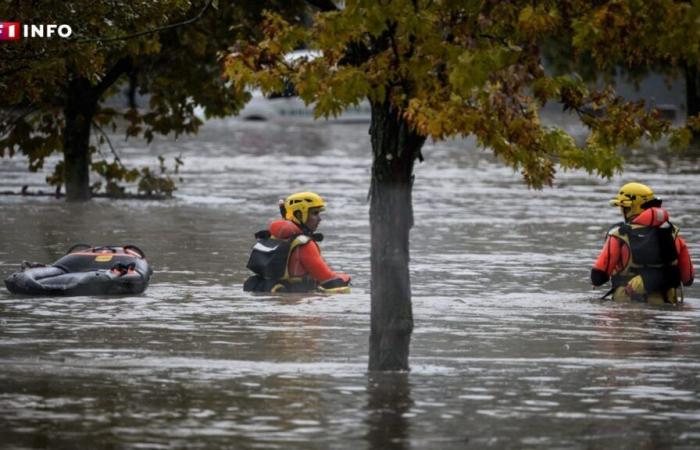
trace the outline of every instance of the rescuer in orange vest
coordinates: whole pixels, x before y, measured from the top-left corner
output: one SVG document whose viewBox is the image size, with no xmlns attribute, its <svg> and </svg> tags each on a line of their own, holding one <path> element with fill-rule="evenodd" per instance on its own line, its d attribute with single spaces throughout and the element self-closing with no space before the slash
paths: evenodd
<svg viewBox="0 0 700 450">
<path fill-rule="evenodd" d="M 606 295 L 613 294 L 613 299 L 620 301 L 629 300 L 644 301 L 655 304 L 666 303 L 675 303 L 679 302 L 678 291 L 682 292 L 681 284 L 689 287 L 694 281 L 694 268 L 685 242 L 679 233 L 679 229 L 669 221 L 669 213 L 661 207 L 662 201 L 654 196 L 653 191 L 646 185 L 639 183 L 626 183 L 609 203 L 620 208 L 625 220 L 611 228 L 608 232 L 604 246 L 593 266 L 591 273 L 591 280 L 594 286 L 599 286 L 611 280 L 612 288 Z"/>
<path fill-rule="evenodd" d="M 280 206 L 280 211 L 284 219 L 272 222 L 267 230 L 256 233 L 257 242 L 253 248 L 248 266 L 256 275 L 251 276 L 244 285 L 244 290 L 268 292 L 306 292 L 318 289 L 323 290 L 347 291 L 351 277 L 347 274 L 332 271 L 322 257 L 318 243 L 324 237 L 316 231 L 322 219 L 320 214 L 325 210 L 326 203 L 319 195 L 312 192 L 300 192 L 288 196 Z"/>
</svg>

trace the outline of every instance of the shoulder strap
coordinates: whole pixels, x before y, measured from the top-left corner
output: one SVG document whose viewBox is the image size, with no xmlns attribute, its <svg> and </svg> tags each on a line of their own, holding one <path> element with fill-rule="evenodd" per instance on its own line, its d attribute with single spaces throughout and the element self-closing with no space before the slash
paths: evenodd
<svg viewBox="0 0 700 450">
<path fill-rule="evenodd" d="M 312 238 L 306 235 L 297 235 L 292 242 L 293 246 L 303 245 L 313 240 Z M 296 245 L 295 244 L 296 241 Z"/>
<path fill-rule="evenodd" d="M 298 235 L 294 235 L 290 237 L 291 242 L 287 256 L 287 261 L 285 267 L 285 271 L 282 280 L 287 280 L 290 278 L 289 271 L 289 261 L 293 252 L 296 248 L 304 245 L 314 240 L 309 236 L 302 234 Z"/>
<path fill-rule="evenodd" d="M 629 225 L 623 222 L 621 222 L 612 226 L 608 231 L 607 236 L 609 236 L 617 238 L 628 244 L 629 242 L 628 233 L 630 229 Z"/>
<path fill-rule="evenodd" d="M 607 233 L 605 234 L 609 234 L 614 231 L 615 231 L 620 227 L 626 224 L 625 223 L 621 221 L 614 224 L 609 227 Z"/>
<path fill-rule="evenodd" d="M 680 228 L 669 221 L 667 221 L 667 222 L 671 228 L 674 239 L 678 237 L 680 233 Z"/>
</svg>

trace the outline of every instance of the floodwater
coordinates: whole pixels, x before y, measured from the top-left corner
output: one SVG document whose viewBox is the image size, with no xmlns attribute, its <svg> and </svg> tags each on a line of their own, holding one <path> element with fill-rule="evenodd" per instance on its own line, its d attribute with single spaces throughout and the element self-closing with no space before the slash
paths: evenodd
<svg viewBox="0 0 700 450">
<path fill-rule="evenodd" d="M 484 448 L 629 449 L 688 448 L 700 447 L 700 297 L 696 285 L 685 290 L 685 304 L 677 307 L 619 304 L 598 300 L 604 289 L 591 289 L 587 276 L 608 225 L 619 220 L 617 211 L 606 204 L 623 181 L 646 181 L 663 197 L 675 223 L 680 226 L 697 261 L 700 257 L 700 167 L 696 156 L 657 156 L 661 146 L 630 154 L 626 173 L 607 182 L 578 172 L 561 173 L 554 188 L 534 192 L 524 187 L 519 176 L 468 140 L 425 144 L 425 162 L 417 166 L 414 198 L 416 223 L 411 236 L 411 268 L 415 325 L 409 373 L 367 374 L 369 315 L 369 236 L 367 195 L 371 162 L 367 125 L 286 125 L 229 121 L 209 122 L 198 136 L 177 140 L 156 140 L 149 151 L 139 142 L 112 139 L 126 164 L 152 164 L 159 153 L 169 162 L 180 153 L 185 161 L 176 198 L 168 201 L 95 201 L 74 205 L 44 197 L 0 197 L 0 274 L 7 277 L 23 260 L 49 262 L 58 258 L 73 243 L 137 245 L 143 249 L 156 272 L 145 294 L 131 297 L 28 298 L 0 291 L 0 449 L 234 449 L 480 449 Z M 241 291 L 252 234 L 277 216 L 277 199 L 299 189 L 320 192 L 330 203 L 320 230 L 327 236 L 321 247 L 331 266 L 354 276 L 351 295 L 252 295 Z M 24 174 L 22 160 L 1 160 L 0 190 L 41 187 L 45 174 Z"/>
</svg>

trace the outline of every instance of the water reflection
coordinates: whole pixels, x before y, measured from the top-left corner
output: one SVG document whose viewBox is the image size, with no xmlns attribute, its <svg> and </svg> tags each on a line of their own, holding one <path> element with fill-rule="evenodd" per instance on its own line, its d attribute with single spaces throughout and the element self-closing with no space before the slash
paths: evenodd
<svg viewBox="0 0 700 450">
<path fill-rule="evenodd" d="M 411 417 L 409 413 L 413 403 L 411 396 L 409 377 L 409 373 L 383 373 L 373 372 L 368 375 L 368 391 L 367 416 L 366 422 L 368 429 L 366 438 L 369 444 L 367 449 L 374 450 L 405 450 L 410 448 L 410 423 Z"/>
<path fill-rule="evenodd" d="M 596 322 L 596 336 L 594 340 L 600 353 L 605 355 L 618 356 L 669 357 L 686 355 L 687 346 L 692 335 L 692 327 L 691 322 L 676 314 L 683 311 L 690 312 L 692 307 L 685 305 L 677 305 L 653 306 L 641 304 L 613 305 L 600 314 Z"/>
</svg>

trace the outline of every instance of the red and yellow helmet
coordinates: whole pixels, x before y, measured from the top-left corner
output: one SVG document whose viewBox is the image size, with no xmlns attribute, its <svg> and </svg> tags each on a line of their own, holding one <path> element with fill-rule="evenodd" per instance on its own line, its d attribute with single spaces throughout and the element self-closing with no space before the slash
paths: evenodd
<svg viewBox="0 0 700 450">
<path fill-rule="evenodd" d="M 650 206 L 655 206 L 661 203 L 655 196 L 650 187 L 640 183 L 633 182 L 625 184 L 621 187 L 619 192 L 609 203 L 613 206 L 617 206 L 623 208 L 626 218 L 630 218 L 639 215 L 642 211 Z"/>
<path fill-rule="evenodd" d="M 325 208 L 325 201 L 318 194 L 311 192 L 300 192 L 288 196 L 284 201 L 285 219 L 296 223 L 300 225 L 305 224 L 308 219 L 309 213 L 309 209 L 316 208 Z M 297 211 L 301 214 L 296 214 Z"/>
</svg>

